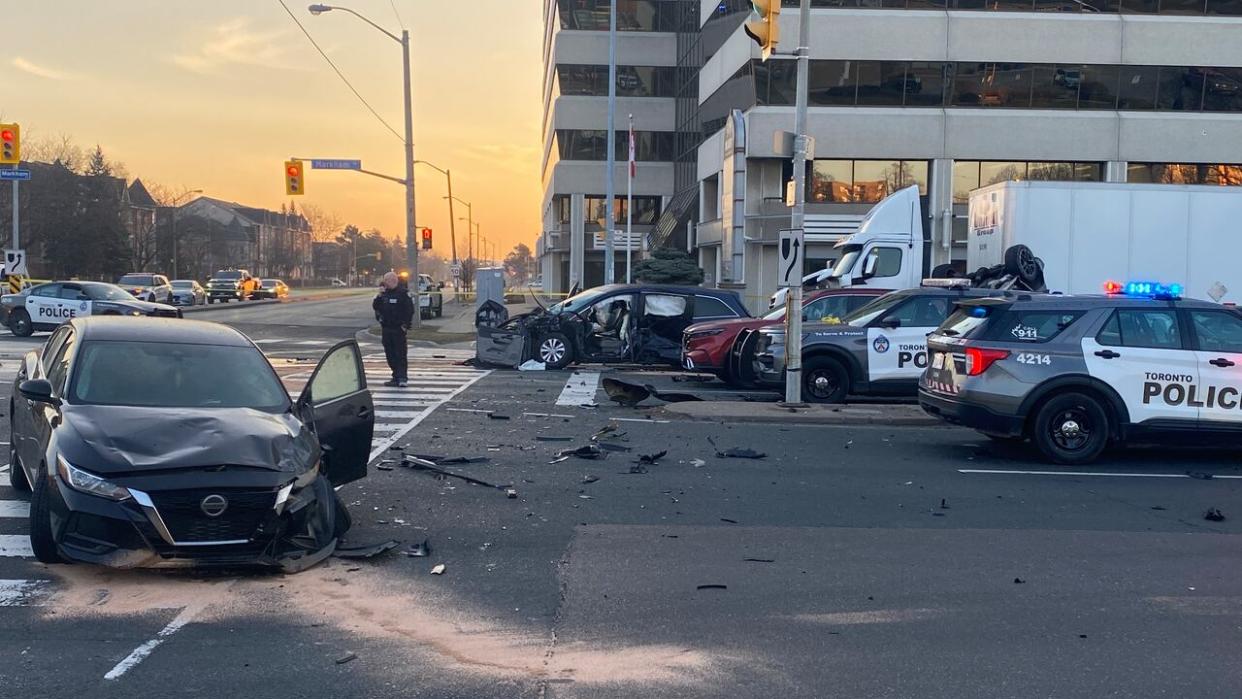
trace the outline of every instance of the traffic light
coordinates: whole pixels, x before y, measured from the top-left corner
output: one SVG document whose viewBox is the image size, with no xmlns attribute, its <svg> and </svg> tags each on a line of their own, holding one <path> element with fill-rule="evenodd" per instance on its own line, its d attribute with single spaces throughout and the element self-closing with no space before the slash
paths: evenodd
<svg viewBox="0 0 1242 699">
<path fill-rule="evenodd" d="M 744 25 L 744 32 L 753 39 L 762 50 L 762 60 L 766 61 L 774 51 L 780 37 L 779 24 L 778 20 L 781 9 L 781 0 L 752 0 L 753 11 Z"/>
<path fill-rule="evenodd" d="M 286 191 L 287 195 L 303 195 L 305 187 L 303 177 L 303 165 L 302 161 L 292 160 L 285 162 L 285 169 Z"/>
<path fill-rule="evenodd" d="M 0 164 L 16 165 L 20 164 L 20 126 L 17 124 L 0 124 Z"/>
<path fill-rule="evenodd" d="M 432 249 L 432 228 L 421 228 L 422 244 L 422 249 L 427 250 Z"/>
</svg>

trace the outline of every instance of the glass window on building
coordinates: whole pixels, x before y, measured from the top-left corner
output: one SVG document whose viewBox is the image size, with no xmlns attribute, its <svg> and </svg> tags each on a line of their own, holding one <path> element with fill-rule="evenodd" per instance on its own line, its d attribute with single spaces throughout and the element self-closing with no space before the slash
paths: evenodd
<svg viewBox="0 0 1242 699">
<path fill-rule="evenodd" d="M 1158 75 L 1156 110 L 1199 111 L 1202 105 L 1204 78 L 1202 69 L 1181 67 L 1160 67 Z"/>
<path fill-rule="evenodd" d="M 1082 65 L 1041 65 L 1032 67 L 1032 90 L 1030 107 L 1038 109 L 1075 109 L 1078 104 L 1079 91 L 1083 76 Z"/>
<path fill-rule="evenodd" d="M 1128 163 L 1127 181 L 1132 182 L 1167 184 L 1199 184 L 1229 186 L 1242 185 L 1242 165 L 1234 164 L 1188 164 L 1166 163 Z"/>
<path fill-rule="evenodd" d="M 903 95 L 907 85 L 905 62 L 879 61 L 859 61 L 857 65 L 857 104 L 861 106 L 899 106 L 903 104 Z"/>
<path fill-rule="evenodd" d="M 813 163 L 811 178 L 811 189 L 807 200 L 812 203 L 841 202 L 852 202 L 853 168 L 853 160 L 824 160 L 816 159 Z"/>
<path fill-rule="evenodd" d="M 980 165 L 980 187 L 984 187 L 1001 182 L 1027 179 L 1027 162 L 984 161 Z"/>
<path fill-rule="evenodd" d="M 955 203 L 967 203 L 971 191 L 980 188 L 980 161 L 954 161 L 953 166 L 953 199 Z"/>
<path fill-rule="evenodd" d="M 1201 70 L 1204 77 L 1204 88 L 1203 111 L 1242 111 L 1242 70 L 1235 68 L 1211 68 Z"/>
<path fill-rule="evenodd" d="M 1075 175 L 1074 164 L 1067 162 L 1029 162 L 1026 179 L 1050 181 L 1072 181 L 1076 179 Z"/>
<path fill-rule="evenodd" d="M 943 107 L 946 90 L 951 81 L 951 64 L 936 62 L 910 62 L 907 67 L 904 80 L 905 84 L 904 104 L 908 106 Z"/>
<path fill-rule="evenodd" d="M 1150 110 L 1155 108 L 1159 68 L 1152 66 L 1121 66 L 1119 70 L 1118 95 L 1118 109 L 1127 110 Z"/>
<path fill-rule="evenodd" d="M 674 0 L 617 0 L 617 26 L 619 31 L 676 31 L 677 8 Z M 610 0 L 558 0 L 561 29 L 608 31 L 609 27 Z"/>
<path fill-rule="evenodd" d="M 920 195 L 926 195 L 928 191 L 929 171 L 929 165 L 927 161 L 902 161 L 900 179 L 893 191 L 913 185 L 918 185 Z"/>
<path fill-rule="evenodd" d="M 1117 109 L 1118 95 L 1118 87 L 1120 71 L 1119 66 L 1103 65 L 1087 65 L 1080 67 L 1081 73 L 1078 100 L 1078 109 Z"/>
<path fill-rule="evenodd" d="M 958 63 L 954 84 L 954 106 L 991 107 L 1030 107 L 1034 69 L 1027 64 L 1013 63 Z"/>
<path fill-rule="evenodd" d="M 1205 14 L 1205 0 L 1160 0 L 1159 9 L 1159 13 L 1163 15 L 1201 15 Z"/>
<path fill-rule="evenodd" d="M 852 202 L 871 203 L 880 201 L 889 193 L 896 190 L 901 180 L 901 165 L 900 161 L 856 160 L 854 164 L 854 177 L 852 189 Z"/>
<path fill-rule="evenodd" d="M 1242 0 L 1207 0 L 1205 10 L 1208 15 L 1231 15 L 1235 16 L 1242 15 Z"/>
<path fill-rule="evenodd" d="M 846 61 L 826 60 L 824 61 L 812 61 L 809 70 L 809 105 L 816 106 L 851 105 L 855 104 L 857 81 L 856 69 L 857 61 Z M 782 104 L 794 104 L 796 82 L 791 81 L 796 75 L 796 61 L 790 61 L 791 84 L 788 89 L 789 101 Z M 775 91 L 776 81 L 773 73 L 773 99 L 775 99 Z"/>
</svg>

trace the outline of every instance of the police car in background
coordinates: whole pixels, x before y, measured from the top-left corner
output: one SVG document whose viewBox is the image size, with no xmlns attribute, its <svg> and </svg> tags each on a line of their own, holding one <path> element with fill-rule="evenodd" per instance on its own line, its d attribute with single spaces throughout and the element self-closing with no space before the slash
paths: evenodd
<svg viewBox="0 0 1242 699">
<path fill-rule="evenodd" d="M 65 281 L 47 283 L 25 289 L 21 293 L 0 296 L 0 318 L 15 336 L 26 337 L 37 331 L 53 331 L 61 324 L 74 318 L 99 315 L 165 317 L 182 318 L 182 312 L 173 306 L 137 300 L 126 290 L 116 285 L 98 282 Z"/>
<path fill-rule="evenodd" d="M 841 402 L 849 395 L 904 395 L 913 398 L 927 362 L 926 339 L 953 311 L 955 302 L 981 298 L 1014 299 L 1019 292 L 970 286 L 967 279 L 927 279 L 922 287 L 886 294 L 848 314 L 838 323 L 807 323 L 803 325 L 803 400 L 822 403 Z M 731 360 L 735 371 L 744 372 L 750 363 L 751 374 L 737 373 L 762 386 L 776 387 L 784 384 L 785 327 L 775 326 L 744 333 L 735 344 Z"/>
<path fill-rule="evenodd" d="M 1123 285 L 1109 281 L 1104 295 L 1062 296 L 1057 295 L 961 300 L 955 313 L 928 338 L 930 363 L 920 382 L 919 399 L 923 409 L 952 423 L 968 426 L 999 439 L 1030 439 L 1047 460 L 1063 464 L 1081 464 L 1095 459 L 1108 444 L 1156 434 L 1194 433 L 1199 440 L 1212 433 L 1238 434 L 1242 427 L 1242 313 L 1235 307 L 1181 298 L 1179 286 L 1140 282 Z"/>
</svg>

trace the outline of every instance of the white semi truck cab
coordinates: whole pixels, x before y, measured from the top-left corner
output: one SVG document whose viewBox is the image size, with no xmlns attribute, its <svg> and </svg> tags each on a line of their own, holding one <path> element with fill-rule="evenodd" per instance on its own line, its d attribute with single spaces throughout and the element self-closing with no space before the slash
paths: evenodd
<svg viewBox="0 0 1242 699">
<path fill-rule="evenodd" d="M 924 253 L 923 229 L 918 186 L 911 186 L 893 193 L 876 204 L 865 216 L 856 232 L 840 241 L 835 245 L 838 261 L 831 276 L 839 286 L 865 285 L 885 289 L 901 289 L 917 287 L 928 274 Z"/>
</svg>

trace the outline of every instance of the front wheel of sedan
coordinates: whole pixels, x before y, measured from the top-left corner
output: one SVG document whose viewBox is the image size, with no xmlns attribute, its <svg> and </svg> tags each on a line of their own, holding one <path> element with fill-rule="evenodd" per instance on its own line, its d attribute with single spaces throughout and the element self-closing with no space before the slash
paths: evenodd
<svg viewBox="0 0 1242 699">
<path fill-rule="evenodd" d="M 63 563 L 56 546 L 52 529 L 50 509 L 50 481 L 45 469 L 40 469 L 34 486 L 31 500 L 29 520 L 31 547 L 36 559 L 45 564 Z"/>
<path fill-rule="evenodd" d="M 571 363 L 573 359 L 571 346 L 567 337 L 563 334 L 554 332 L 543 336 L 539 343 L 536 354 L 539 361 L 543 362 L 549 369 L 561 369 Z"/>
<path fill-rule="evenodd" d="M 1092 396 L 1076 392 L 1068 392 L 1052 397 L 1037 412 L 1031 431 L 1031 438 L 1037 448 L 1049 460 L 1059 464 L 1071 465 L 1088 463 L 1097 458 L 1107 445 L 1109 437 L 1109 422 L 1104 407 Z"/>
</svg>

